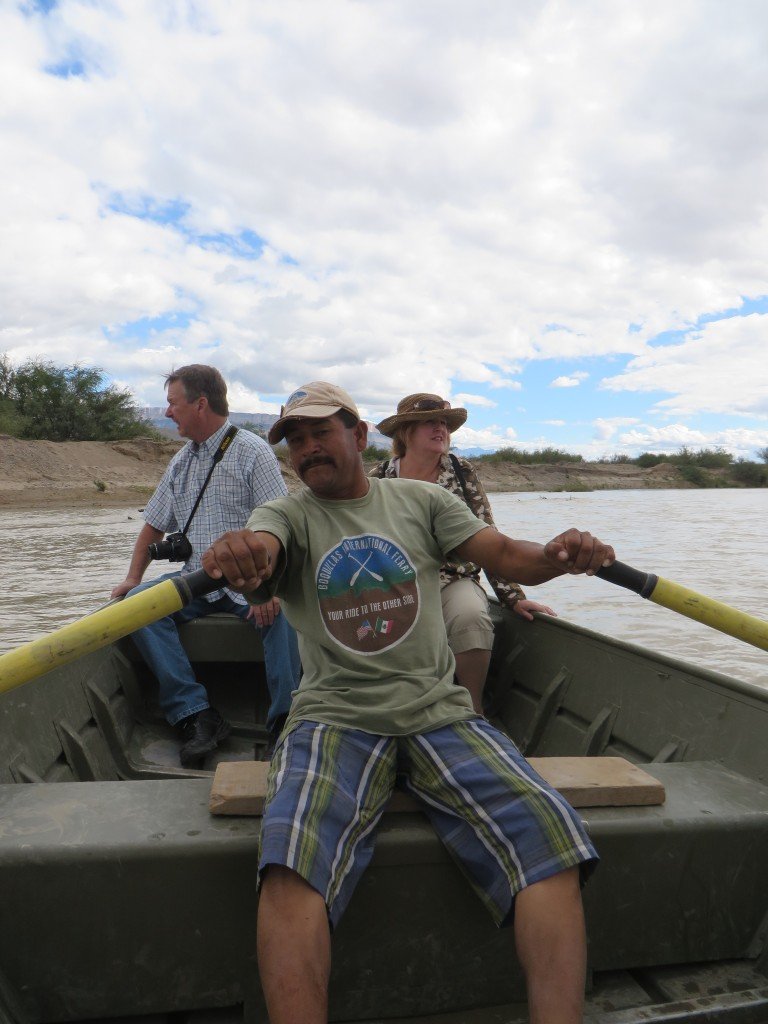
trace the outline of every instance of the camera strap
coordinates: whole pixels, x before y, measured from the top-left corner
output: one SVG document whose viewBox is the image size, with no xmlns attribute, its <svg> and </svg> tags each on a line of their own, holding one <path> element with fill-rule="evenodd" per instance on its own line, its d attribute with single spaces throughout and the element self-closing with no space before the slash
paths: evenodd
<svg viewBox="0 0 768 1024">
<path fill-rule="evenodd" d="M 191 511 L 186 523 L 181 532 L 185 536 L 210 480 L 216 466 L 221 460 L 228 449 L 238 430 L 233 424 L 225 434 L 220 443 L 218 448 L 213 457 L 213 462 Z"/>
</svg>

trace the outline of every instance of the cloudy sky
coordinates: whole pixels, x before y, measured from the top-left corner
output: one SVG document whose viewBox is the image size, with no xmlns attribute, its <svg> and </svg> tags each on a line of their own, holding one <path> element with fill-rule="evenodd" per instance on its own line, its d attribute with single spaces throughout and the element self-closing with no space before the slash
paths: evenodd
<svg viewBox="0 0 768 1024">
<path fill-rule="evenodd" d="M 406 392 L 432 390 L 469 409 L 468 426 L 454 437 L 459 446 L 550 445 L 594 455 L 721 445 L 746 458 L 768 443 L 768 8 L 764 0 L 158 0 L 0 0 L 0 350 L 15 363 L 35 357 L 99 366 L 141 404 L 160 405 L 164 373 L 185 362 L 213 362 L 227 376 L 234 411 L 274 412 L 293 387 L 317 377 L 344 385 L 371 421 L 390 413 Z"/>
</svg>

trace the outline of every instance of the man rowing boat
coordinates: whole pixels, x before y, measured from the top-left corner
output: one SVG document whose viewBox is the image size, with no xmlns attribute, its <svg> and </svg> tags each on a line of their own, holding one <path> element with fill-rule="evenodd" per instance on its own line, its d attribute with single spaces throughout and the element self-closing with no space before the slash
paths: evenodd
<svg viewBox="0 0 768 1024">
<path fill-rule="evenodd" d="M 579 883 L 598 859 L 576 812 L 529 767 L 510 740 L 474 712 L 468 691 L 454 682 L 454 660 L 447 643 L 439 594 L 439 568 L 450 551 L 502 577 L 534 585 L 567 573 L 589 575 L 614 560 L 614 549 L 588 534 L 571 528 L 545 545 L 508 538 L 475 517 L 455 495 L 421 481 L 368 479 L 361 460 L 368 430 L 349 394 L 330 384 L 315 381 L 292 393 L 268 436 L 273 445 L 285 437 L 292 465 L 307 487 L 299 493 L 267 503 L 254 510 L 246 530 L 226 533 L 202 556 L 204 569 L 259 602 L 276 594 L 299 635 L 304 675 L 272 763 L 261 836 L 258 950 L 260 975 L 272 1024 L 309 1024 L 326 1021 L 331 934 L 372 854 L 374 830 L 396 782 L 421 802 L 434 827 L 499 925 L 514 924 L 517 952 L 525 972 L 532 1022 L 580 1020 L 584 989 L 585 935 Z"/>
</svg>

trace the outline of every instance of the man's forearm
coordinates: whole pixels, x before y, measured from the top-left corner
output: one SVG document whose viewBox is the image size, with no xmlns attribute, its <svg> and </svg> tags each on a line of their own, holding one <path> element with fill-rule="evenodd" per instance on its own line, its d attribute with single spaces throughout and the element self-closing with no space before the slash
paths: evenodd
<svg viewBox="0 0 768 1024">
<path fill-rule="evenodd" d="M 567 571 L 565 566 L 561 567 L 554 565 L 545 557 L 543 544 L 533 542 L 513 540 L 502 535 L 504 544 L 498 553 L 489 558 L 491 565 L 480 563 L 482 567 L 496 576 L 525 585 L 535 585 L 544 583 L 563 574 Z"/>
<path fill-rule="evenodd" d="M 480 531 L 456 549 L 461 559 L 473 561 L 498 577 L 528 585 L 536 585 L 565 574 L 593 574 L 603 565 L 609 564 L 616 558 L 613 549 L 588 533 L 571 528 L 545 544 L 513 539 L 490 528 Z"/>
<path fill-rule="evenodd" d="M 149 524 L 145 523 L 140 532 L 135 543 L 131 560 L 126 578 L 140 582 L 151 560 L 148 551 L 148 545 L 162 540 L 164 533 Z"/>
</svg>

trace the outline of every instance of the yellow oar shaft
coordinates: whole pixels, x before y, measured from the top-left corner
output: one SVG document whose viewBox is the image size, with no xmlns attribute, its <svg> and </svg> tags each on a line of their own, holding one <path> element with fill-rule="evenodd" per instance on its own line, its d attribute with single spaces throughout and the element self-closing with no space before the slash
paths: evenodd
<svg viewBox="0 0 768 1024">
<path fill-rule="evenodd" d="M 660 576 L 649 599 L 653 602 L 746 642 L 754 646 L 768 651 L 768 622 L 713 599 L 705 596 L 666 579 Z"/>
<path fill-rule="evenodd" d="M 739 639 L 764 650 L 768 650 L 768 622 L 653 574 L 643 572 L 617 560 L 609 567 L 600 569 L 597 573 L 599 577 L 628 589 L 651 601 Z"/>
<path fill-rule="evenodd" d="M 201 570 L 186 576 L 164 581 L 141 592 L 86 616 L 47 635 L 0 656 L 0 693 L 10 690 L 55 668 L 59 667 L 131 633 L 137 629 L 179 610 L 193 598 L 220 585 L 211 580 Z"/>
</svg>

